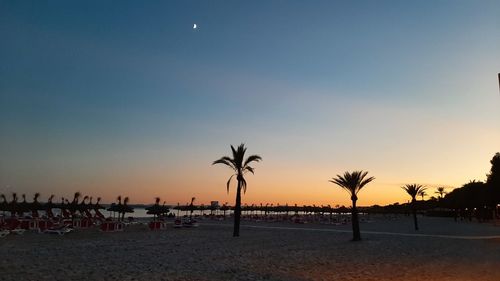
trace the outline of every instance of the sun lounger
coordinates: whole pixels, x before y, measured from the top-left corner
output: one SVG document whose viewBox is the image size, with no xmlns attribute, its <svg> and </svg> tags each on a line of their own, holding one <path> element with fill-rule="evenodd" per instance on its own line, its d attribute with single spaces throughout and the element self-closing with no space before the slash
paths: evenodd
<svg viewBox="0 0 500 281">
<path fill-rule="evenodd" d="M 120 222 L 119 222 L 108 221 L 104 222 L 100 225 L 101 231 L 106 232 L 112 232 L 123 231 L 124 227 L 124 224 Z"/>
<path fill-rule="evenodd" d="M 190 228 L 193 227 L 198 227 L 199 225 L 196 220 L 189 219 L 182 222 L 182 227 Z"/>
<path fill-rule="evenodd" d="M 152 230 L 162 230 L 166 229 L 166 225 L 167 226 L 165 222 L 159 221 L 153 221 L 149 223 L 149 228 Z"/>
<path fill-rule="evenodd" d="M 61 226 L 63 227 L 54 228 L 50 228 L 45 230 L 44 233 L 50 234 L 54 234 L 63 235 L 71 232 L 74 230 L 71 228 L 69 228 L 65 226 Z"/>
<path fill-rule="evenodd" d="M 0 233 L 0 238 L 2 238 L 6 236 L 11 232 L 7 230 L 1 230 Z"/>
<path fill-rule="evenodd" d="M 10 233 L 18 235 L 20 235 L 24 234 L 25 230 L 26 229 L 15 228 L 17 229 L 10 230 Z"/>
</svg>

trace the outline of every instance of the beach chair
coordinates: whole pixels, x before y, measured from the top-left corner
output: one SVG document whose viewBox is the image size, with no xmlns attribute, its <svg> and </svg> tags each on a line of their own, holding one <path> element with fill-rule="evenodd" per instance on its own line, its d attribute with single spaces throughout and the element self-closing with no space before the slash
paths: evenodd
<svg viewBox="0 0 500 281">
<path fill-rule="evenodd" d="M 73 229 L 65 226 L 66 225 L 61 225 L 63 226 L 49 228 L 44 231 L 44 233 L 51 234 L 64 235 L 73 231 Z"/>
<path fill-rule="evenodd" d="M 199 225 L 196 220 L 192 219 L 187 219 L 182 222 L 182 227 L 190 228 L 193 227 L 198 227 Z"/>
<path fill-rule="evenodd" d="M 0 230 L 0 238 L 2 238 L 6 236 L 11 232 L 7 230 Z"/>
<path fill-rule="evenodd" d="M 17 228 L 15 229 L 10 230 L 10 233 L 18 235 L 20 235 L 24 234 L 25 230 L 26 229 Z"/>
<path fill-rule="evenodd" d="M 149 223 L 149 228 L 152 230 L 162 230 L 166 229 L 166 223 L 162 221 L 153 221 Z"/>
<path fill-rule="evenodd" d="M 105 221 L 100 225 L 101 229 L 101 231 L 106 232 L 112 232 L 123 231 L 124 224 L 120 222 L 109 221 Z"/>
</svg>

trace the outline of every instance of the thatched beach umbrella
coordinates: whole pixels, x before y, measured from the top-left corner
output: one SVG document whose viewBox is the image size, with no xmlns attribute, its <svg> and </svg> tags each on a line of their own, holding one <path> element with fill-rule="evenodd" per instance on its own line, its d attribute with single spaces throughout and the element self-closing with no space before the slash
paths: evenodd
<svg viewBox="0 0 500 281">
<path fill-rule="evenodd" d="M 128 206 L 129 198 L 127 197 L 124 198 L 123 205 L 122 202 L 122 198 L 123 197 L 119 196 L 117 198 L 118 203 L 117 204 L 113 203 L 108 210 L 114 213 L 119 213 L 118 218 L 120 221 L 120 214 L 121 216 L 121 220 L 125 219 L 124 218 L 125 213 L 132 213 L 134 212 L 132 207 Z"/>
<path fill-rule="evenodd" d="M 23 201 L 18 204 L 18 215 L 22 217 L 23 216 L 25 212 L 29 212 L 30 210 L 29 205 L 30 205 L 26 200 L 26 195 L 24 194 L 22 194 Z"/>
<path fill-rule="evenodd" d="M 41 205 L 38 200 L 40 196 L 40 193 L 35 193 L 32 203 L 28 204 L 28 208 L 32 213 L 32 217 L 34 218 L 39 217 L 38 211 L 41 210 L 45 210 L 44 206 Z"/>
<path fill-rule="evenodd" d="M 192 217 L 193 212 L 196 208 L 196 205 L 195 207 L 194 202 L 196 198 L 194 197 L 192 197 L 191 202 L 188 207 L 188 208 L 190 212 L 190 220 Z"/>
<path fill-rule="evenodd" d="M 52 218 L 54 216 L 52 210 L 54 207 L 55 209 L 55 204 L 53 202 L 54 195 L 51 195 L 48 199 L 47 203 L 43 204 L 45 205 L 43 206 L 46 213 L 47 217 Z"/>
<path fill-rule="evenodd" d="M 155 204 L 151 206 L 145 208 L 147 212 L 147 214 L 151 214 L 153 215 L 153 219 L 156 220 L 156 217 L 161 215 L 161 207 L 159 204 L 161 200 L 161 198 L 160 197 L 156 197 L 155 200 Z"/>
<path fill-rule="evenodd" d="M 75 192 L 74 197 L 71 203 L 67 204 L 66 209 L 70 212 L 72 219 L 75 219 L 77 214 L 76 213 L 79 209 L 79 200 L 81 196 L 81 193 L 79 192 Z"/>
<path fill-rule="evenodd" d="M 226 211 L 230 210 L 229 209 L 228 205 L 227 205 L 228 203 L 227 202 L 223 204 L 224 205 L 220 207 L 220 210 L 223 211 L 223 216 L 225 219 L 226 213 Z"/>
<path fill-rule="evenodd" d="M 93 205 L 93 209 L 95 213 L 95 217 L 100 218 L 98 219 L 103 219 L 105 218 L 103 214 L 99 211 L 102 209 L 106 209 L 104 207 L 100 205 L 101 197 L 98 197 L 95 205 Z"/>
<path fill-rule="evenodd" d="M 2 211 L 5 216 L 5 212 L 9 211 L 9 209 L 7 199 L 5 195 L 4 194 L 0 194 L 0 199 L 2 199 L 2 202 L 0 202 L 0 211 Z"/>
<path fill-rule="evenodd" d="M 84 196 L 83 200 L 77 205 L 77 209 L 78 211 L 82 216 L 85 215 L 89 218 L 93 217 L 92 216 L 89 210 L 92 208 L 91 204 L 86 202 L 91 198 L 88 196 Z"/>
<path fill-rule="evenodd" d="M 125 197 L 124 200 L 123 204 L 119 212 L 120 213 L 122 214 L 122 220 L 124 220 L 125 213 L 132 213 L 134 212 L 133 208 L 128 205 L 129 201 L 129 197 Z"/>
<path fill-rule="evenodd" d="M 121 201 L 122 199 L 120 194 L 116 199 L 118 203 L 112 203 L 108 209 L 106 210 L 113 214 L 113 218 L 115 215 L 115 213 L 119 212 L 120 209 L 122 204 Z"/>
<path fill-rule="evenodd" d="M 170 207 L 166 205 L 165 206 L 166 202 L 163 203 L 163 205 L 159 205 L 159 201 L 157 201 L 156 204 L 146 208 L 147 212 L 147 214 L 152 214 L 154 215 L 154 219 L 156 219 L 156 217 L 165 216 L 170 212 Z"/>
</svg>

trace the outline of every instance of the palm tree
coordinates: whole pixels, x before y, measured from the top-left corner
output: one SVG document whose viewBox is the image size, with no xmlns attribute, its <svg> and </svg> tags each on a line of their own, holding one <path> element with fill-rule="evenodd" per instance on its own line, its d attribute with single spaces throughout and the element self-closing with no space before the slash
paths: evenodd
<svg viewBox="0 0 500 281">
<path fill-rule="evenodd" d="M 189 219 L 190 219 L 191 221 L 193 212 L 195 209 L 194 202 L 196 198 L 194 197 L 192 197 L 190 204 L 189 204 L 187 209 L 189 209 L 190 213 Z"/>
<path fill-rule="evenodd" d="M 361 240 L 357 208 L 356 206 L 356 202 L 358 199 L 357 195 L 360 190 L 367 184 L 374 180 L 374 177 L 370 177 L 366 178 L 368 172 L 364 171 L 355 171 L 351 173 L 345 172 L 343 176 L 337 174 L 336 178 L 333 178 L 329 181 L 339 186 L 345 190 L 351 195 L 352 205 L 352 217 L 353 241 L 357 241 Z"/>
<path fill-rule="evenodd" d="M 429 195 L 424 191 L 426 190 L 423 190 L 419 191 L 418 197 L 419 196 L 421 196 L 422 200 L 423 201 L 424 201 L 424 197 Z"/>
<path fill-rule="evenodd" d="M 438 187 L 436 192 L 434 193 L 439 194 L 439 199 L 442 199 L 446 193 L 445 190 L 445 188 L 443 187 Z"/>
<path fill-rule="evenodd" d="M 252 155 L 245 159 L 244 160 L 246 149 L 244 144 L 240 144 L 236 150 L 231 144 L 231 148 L 233 157 L 225 156 L 213 162 L 212 165 L 219 164 L 223 164 L 233 169 L 234 173 L 227 182 L 227 191 L 229 194 L 229 188 L 231 180 L 235 175 L 237 180 L 236 200 L 234 212 L 234 224 L 233 237 L 238 237 L 239 235 L 240 220 L 241 214 L 241 188 L 245 194 L 246 192 L 247 183 L 244 176 L 247 172 L 254 174 L 254 168 L 248 165 L 252 162 L 258 162 L 263 159 L 258 155 Z"/>
<path fill-rule="evenodd" d="M 416 197 L 426 190 L 426 189 L 423 185 L 415 184 L 408 184 L 400 188 L 404 189 L 412 198 L 411 204 L 414 221 L 415 230 L 419 230 L 418 226 L 416 210 Z"/>
</svg>

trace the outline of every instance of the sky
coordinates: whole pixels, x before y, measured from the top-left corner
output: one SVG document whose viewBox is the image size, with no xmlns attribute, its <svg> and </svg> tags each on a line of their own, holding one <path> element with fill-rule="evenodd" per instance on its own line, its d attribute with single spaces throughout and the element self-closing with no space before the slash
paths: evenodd
<svg viewBox="0 0 500 281">
<path fill-rule="evenodd" d="M 225 184 L 232 172 L 227 167 L 210 165 L 213 161 L 231 152 L 230 145 L 246 144 L 249 154 L 262 155 L 263 161 L 255 164 L 255 175 L 247 176 L 248 188 L 242 204 L 265 203 L 284 204 L 349 205 L 349 194 L 327 181 L 343 171 L 365 170 L 377 179 L 360 191 L 358 205 L 366 205 L 405 202 L 409 199 L 400 186 L 411 183 L 425 184 L 431 196 L 436 186 L 457 187 L 473 179 L 484 180 L 490 168 L 489 160 L 500 150 L 500 98 L 497 74 L 500 70 L 500 1 L 128 1 L 0 1 L 0 193 L 41 193 L 44 200 L 52 194 L 70 197 L 76 190 L 111 202 L 119 195 L 130 197 L 132 203 L 152 203 L 157 195 L 170 204 L 186 203 L 194 196 L 199 204 L 214 201 L 234 203 L 235 185 L 227 195 Z"/>
</svg>

